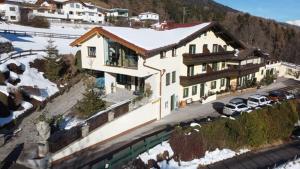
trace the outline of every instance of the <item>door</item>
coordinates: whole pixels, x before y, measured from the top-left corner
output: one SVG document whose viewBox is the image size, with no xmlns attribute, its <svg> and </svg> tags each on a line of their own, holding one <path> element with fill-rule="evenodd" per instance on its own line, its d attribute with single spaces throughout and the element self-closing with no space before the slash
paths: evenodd
<svg viewBox="0 0 300 169">
<path fill-rule="evenodd" d="M 171 98 L 171 110 L 172 112 L 175 108 L 175 95 L 172 95 Z"/>
<path fill-rule="evenodd" d="M 202 84 L 200 84 L 200 97 L 204 97 L 205 90 L 205 86 L 202 82 Z"/>
</svg>

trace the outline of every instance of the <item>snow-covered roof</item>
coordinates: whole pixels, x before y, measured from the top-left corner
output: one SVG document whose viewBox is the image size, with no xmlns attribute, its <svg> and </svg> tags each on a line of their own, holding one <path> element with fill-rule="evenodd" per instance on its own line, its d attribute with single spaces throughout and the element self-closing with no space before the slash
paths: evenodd
<svg viewBox="0 0 300 169">
<path fill-rule="evenodd" d="M 152 50 L 173 44 L 179 43 L 180 41 L 198 31 L 202 29 L 210 24 L 210 22 L 209 22 L 186 28 L 171 29 L 173 30 L 158 31 L 153 29 L 138 29 L 123 27 L 119 27 L 103 26 L 102 28 L 107 31 L 137 46 L 147 50 Z"/>
</svg>

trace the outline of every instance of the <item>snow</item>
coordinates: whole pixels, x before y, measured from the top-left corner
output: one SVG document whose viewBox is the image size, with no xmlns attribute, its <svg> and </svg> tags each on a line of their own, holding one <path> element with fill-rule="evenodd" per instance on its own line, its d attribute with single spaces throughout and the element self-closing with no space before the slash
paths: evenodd
<svg viewBox="0 0 300 169">
<path fill-rule="evenodd" d="M 0 118 L 0 126 L 2 126 L 9 123 L 10 122 L 15 119 L 22 114 L 27 110 L 33 107 L 33 105 L 31 103 L 23 101 L 22 104 L 21 104 L 24 109 L 23 110 L 15 111 L 11 112 L 10 116 L 9 116 L 5 118 Z"/>
<path fill-rule="evenodd" d="M 13 45 L 17 51 L 34 49 L 32 50 L 40 50 L 45 49 L 48 44 L 48 42 L 49 38 L 45 37 L 33 36 L 27 36 L 8 34 L 0 33 L 1 39 L 11 41 Z M 40 32 L 53 33 L 68 34 L 77 35 L 79 36 L 88 31 L 88 30 L 82 27 L 75 27 L 67 26 L 69 27 L 61 26 L 57 26 L 55 25 L 50 27 L 50 29 L 39 28 L 35 28 L 31 27 L 12 24 L 0 23 L 0 29 L 16 30 L 21 31 Z M 71 47 L 68 45 L 76 39 L 67 39 L 53 38 L 51 39 L 55 42 L 53 44 L 55 45 L 61 54 L 70 54 L 70 53 L 74 54 L 80 49 L 76 47 Z"/>
<path fill-rule="evenodd" d="M 18 75 L 13 72 L 10 72 L 10 76 L 15 78 L 17 77 L 22 81 L 16 85 L 18 86 L 14 86 L 6 82 L 6 86 L 0 86 L 0 91 L 5 94 L 7 94 L 8 88 L 15 88 L 21 86 L 28 86 L 37 87 L 42 90 L 41 91 L 41 96 L 31 96 L 34 98 L 40 101 L 44 101 L 47 97 L 49 97 L 59 91 L 56 84 L 52 82 L 47 79 L 45 79 L 42 72 L 38 72 L 38 70 L 34 68 L 30 68 L 30 67 L 29 63 L 34 61 L 36 59 L 42 59 L 44 58 L 41 54 L 37 54 L 39 55 L 28 56 L 11 60 L 9 60 L 3 64 L 0 65 L 0 70 L 4 70 L 6 66 L 11 63 L 15 63 L 17 65 L 24 64 L 25 68 L 25 70 L 23 74 Z"/>
<path fill-rule="evenodd" d="M 237 152 L 233 151 L 229 149 L 225 149 L 219 150 L 221 149 L 217 149 L 211 152 L 207 151 L 205 152 L 205 156 L 201 158 L 192 160 L 193 161 L 181 161 L 181 166 L 178 166 L 178 163 L 172 159 L 168 162 L 170 163 L 168 165 L 166 161 L 160 162 L 158 164 L 161 168 L 162 169 L 197 169 L 199 165 L 206 165 L 214 163 L 223 160 L 234 157 L 234 156 L 239 155 L 245 153 L 249 151 L 248 149 L 242 149 Z M 161 144 L 156 146 L 149 150 L 149 152 L 146 152 L 138 156 L 146 165 L 148 162 L 148 160 L 152 159 L 156 160 L 156 156 L 163 153 L 166 149 L 169 153 L 169 154 L 171 158 L 174 154 L 174 153 L 168 141 L 166 141 Z"/>
<path fill-rule="evenodd" d="M 197 123 L 194 123 L 194 122 L 189 125 L 192 127 L 196 127 L 197 126 L 201 127 L 201 125 Z"/>
<path fill-rule="evenodd" d="M 288 24 L 297 25 L 295 26 L 300 26 L 300 20 L 295 20 L 293 21 L 287 21 Z"/>
<path fill-rule="evenodd" d="M 289 162 L 285 164 L 279 166 L 274 169 L 299 169 L 300 167 L 300 159 L 296 159 L 296 160 Z"/>
<path fill-rule="evenodd" d="M 83 120 L 78 119 L 75 117 L 70 117 L 66 116 L 68 117 L 64 117 L 62 122 L 59 124 L 59 128 L 62 129 L 68 130 L 74 127 L 75 126 L 76 126 L 83 123 L 85 121 Z"/>
<path fill-rule="evenodd" d="M 207 22 L 209 23 L 204 23 L 194 26 L 190 27 L 173 29 L 171 30 L 159 31 L 152 29 L 144 29 L 146 28 L 136 29 L 133 28 L 119 27 L 103 26 L 102 28 L 107 31 L 129 42 L 147 50 L 151 50 L 162 47 L 170 45 L 179 43 L 182 40 L 187 37 L 209 25 L 211 23 Z"/>
<path fill-rule="evenodd" d="M 0 35 L 0 43 L 3 43 L 8 42 L 10 41 Z"/>
</svg>

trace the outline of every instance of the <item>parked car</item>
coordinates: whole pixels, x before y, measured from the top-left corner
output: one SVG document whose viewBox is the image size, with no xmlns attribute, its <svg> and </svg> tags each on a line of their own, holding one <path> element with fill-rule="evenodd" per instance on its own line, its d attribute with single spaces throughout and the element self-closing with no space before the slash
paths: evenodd
<svg viewBox="0 0 300 169">
<path fill-rule="evenodd" d="M 265 96 L 260 95 L 256 94 L 258 95 L 253 95 L 249 97 L 247 101 L 247 105 L 249 108 L 253 108 L 262 107 L 267 105 L 271 103 L 271 101 Z"/>
<path fill-rule="evenodd" d="M 296 140 L 300 140 L 300 127 L 298 126 L 299 127 L 295 127 L 293 131 L 292 130 L 291 138 Z"/>
<path fill-rule="evenodd" d="M 247 105 L 243 103 L 233 104 L 234 103 L 229 103 L 225 105 L 223 109 L 223 114 L 231 116 L 232 115 L 237 114 L 235 113 L 247 112 L 249 109 Z"/>
<path fill-rule="evenodd" d="M 278 90 L 274 91 L 271 91 L 269 94 L 269 99 L 275 102 L 279 101 L 283 101 L 283 100 L 295 98 L 294 94 L 289 93 L 289 92 Z"/>
</svg>

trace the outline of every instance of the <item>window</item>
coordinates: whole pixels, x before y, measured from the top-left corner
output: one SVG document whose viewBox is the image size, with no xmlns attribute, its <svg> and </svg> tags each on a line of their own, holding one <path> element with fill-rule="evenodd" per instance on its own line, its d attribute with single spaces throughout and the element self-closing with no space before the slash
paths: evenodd
<svg viewBox="0 0 300 169">
<path fill-rule="evenodd" d="M 223 77 L 221 80 L 221 86 L 222 88 L 225 84 L 225 79 Z"/>
<path fill-rule="evenodd" d="M 9 10 L 12 11 L 16 11 L 16 8 L 14 7 L 9 7 Z"/>
<path fill-rule="evenodd" d="M 176 71 L 173 71 L 172 74 L 172 83 L 175 83 L 176 81 Z"/>
<path fill-rule="evenodd" d="M 227 45 L 224 45 L 223 47 L 226 52 L 227 50 Z"/>
<path fill-rule="evenodd" d="M 203 64 L 202 65 L 202 70 L 204 73 L 207 69 L 207 64 L 205 63 Z"/>
<path fill-rule="evenodd" d="M 170 73 L 167 73 L 166 76 L 166 86 L 170 85 Z"/>
<path fill-rule="evenodd" d="M 12 20 L 16 20 L 16 16 L 10 16 L 11 21 Z"/>
<path fill-rule="evenodd" d="M 72 15 L 73 15 L 73 11 L 69 11 L 69 14 Z"/>
<path fill-rule="evenodd" d="M 70 3 L 70 7 L 73 8 L 74 8 L 74 3 Z"/>
<path fill-rule="evenodd" d="M 94 13 L 91 13 L 90 11 L 89 16 L 94 16 Z"/>
<path fill-rule="evenodd" d="M 214 63 L 212 63 L 212 70 L 214 71 L 218 71 L 218 63 L 216 62 Z"/>
<path fill-rule="evenodd" d="M 189 88 L 184 88 L 183 93 L 183 98 L 184 98 L 188 97 L 189 93 Z"/>
<path fill-rule="evenodd" d="M 218 52 L 218 45 L 217 44 L 213 44 L 213 52 Z"/>
<path fill-rule="evenodd" d="M 78 4 L 76 4 L 76 8 L 80 8 L 80 5 Z"/>
<path fill-rule="evenodd" d="M 189 53 L 191 54 L 195 54 L 196 52 L 196 46 L 197 45 L 193 44 L 189 46 Z"/>
<path fill-rule="evenodd" d="M 197 85 L 196 85 L 192 87 L 192 95 L 196 95 L 197 93 Z"/>
<path fill-rule="evenodd" d="M 242 108 L 246 108 L 248 107 L 244 104 L 240 105 L 236 107 L 240 109 Z"/>
<path fill-rule="evenodd" d="M 175 57 L 176 55 L 176 48 L 173 48 L 172 51 L 172 57 Z"/>
<path fill-rule="evenodd" d="M 211 84 L 211 89 L 216 89 L 216 81 L 212 81 Z"/>
<path fill-rule="evenodd" d="M 209 53 L 208 46 L 209 45 L 205 44 L 203 46 L 202 53 Z"/>
<path fill-rule="evenodd" d="M 188 70 L 187 75 L 189 76 L 193 76 L 194 74 L 194 65 L 190 66 L 188 66 L 188 69 L 187 72 Z"/>
<path fill-rule="evenodd" d="M 222 68 L 225 68 L 225 62 L 222 62 Z"/>
<path fill-rule="evenodd" d="M 88 47 L 88 56 L 91 57 L 96 57 L 96 47 Z"/>
<path fill-rule="evenodd" d="M 166 101 L 165 103 L 165 107 L 167 110 L 168 106 L 168 101 Z"/>
<path fill-rule="evenodd" d="M 264 70 L 261 70 L 261 75 L 265 74 L 264 73 Z"/>
<path fill-rule="evenodd" d="M 167 52 L 163 51 L 161 52 L 160 53 L 160 57 L 161 59 L 166 58 L 166 53 Z"/>
<path fill-rule="evenodd" d="M 207 36 L 207 32 L 206 32 L 202 35 Z"/>
</svg>

